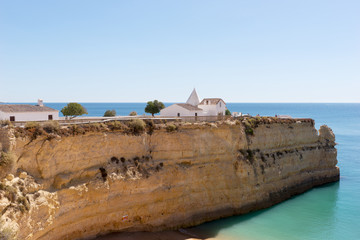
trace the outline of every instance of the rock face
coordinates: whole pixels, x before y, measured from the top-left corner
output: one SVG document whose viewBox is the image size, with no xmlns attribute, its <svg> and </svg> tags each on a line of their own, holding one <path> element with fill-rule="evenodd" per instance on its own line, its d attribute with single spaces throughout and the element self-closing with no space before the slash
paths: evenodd
<svg viewBox="0 0 360 240">
<path fill-rule="evenodd" d="M 252 134 L 247 134 L 243 123 L 235 122 L 202 125 L 198 124 L 184 125 L 174 132 L 169 132 L 165 129 L 155 130 L 152 134 L 128 135 L 121 132 L 92 132 L 74 136 L 49 138 L 41 137 L 31 140 L 27 138 L 18 138 L 9 140 L 3 137 L 2 143 L 16 158 L 14 178 L 3 179 L 0 188 L 1 229 L 8 231 L 19 239 L 75 239 L 91 237 L 113 231 L 153 231 L 191 226 L 207 221 L 268 207 L 305 191 L 315 186 L 339 180 L 334 135 L 329 127 L 321 126 L 319 135 L 311 120 L 259 124 L 253 128 Z"/>
</svg>

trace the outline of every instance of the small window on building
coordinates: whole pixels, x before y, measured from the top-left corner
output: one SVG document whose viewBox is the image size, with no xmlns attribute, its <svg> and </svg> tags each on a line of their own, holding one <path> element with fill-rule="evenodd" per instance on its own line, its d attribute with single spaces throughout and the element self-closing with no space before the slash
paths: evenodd
<svg viewBox="0 0 360 240">
<path fill-rule="evenodd" d="M 220 108 L 221 106 L 221 101 L 220 103 Z"/>
<path fill-rule="evenodd" d="M 53 120 L 53 115 L 48 115 L 48 120 Z"/>
<path fill-rule="evenodd" d="M 15 121 L 15 116 L 10 116 L 10 121 Z"/>
<path fill-rule="evenodd" d="M 180 113 L 177 113 L 177 116 L 180 117 Z"/>
<path fill-rule="evenodd" d="M 195 116 L 198 116 L 197 112 L 196 114 L 195 112 Z"/>
<path fill-rule="evenodd" d="M 209 103 L 208 99 L 206 102 L 207 106 Z"/>
</svg>

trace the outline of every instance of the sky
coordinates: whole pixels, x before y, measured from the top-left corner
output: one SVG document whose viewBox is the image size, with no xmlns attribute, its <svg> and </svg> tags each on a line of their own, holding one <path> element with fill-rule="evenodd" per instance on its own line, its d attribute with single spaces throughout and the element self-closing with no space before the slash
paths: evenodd
<svg viewBox="0 0 360 240">
<path fill-rule="evenodd" d="M 63 0 L 59 1 L 37 0 L 0 0 L 0 102 L 34 102 L 41 97 L 46 102 L 144 102 L 155 99 L 165 102 L 185 102 L 193 89 L 197 90 L 199 97 L 221 97 L 227 102 L 360 102 L 360 0 L 304 0 L 300 1 L 278 0 L 177 0 L 105 0 Z"/>
</svg>

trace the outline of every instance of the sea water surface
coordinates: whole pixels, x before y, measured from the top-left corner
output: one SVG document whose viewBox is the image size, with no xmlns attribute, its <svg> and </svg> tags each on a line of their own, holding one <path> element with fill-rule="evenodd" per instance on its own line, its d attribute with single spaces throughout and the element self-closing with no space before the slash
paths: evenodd
<svg viewBox="0 0 360 240">
<path fill-rule="evenodd" d="M 314 118 L 317 130 L 323 123 L 332 128 L 336 136 L 338 155 L 338 164 L 341 176 L 340 182 L 318 187 L 267 209 L 254 212 L 240 216 L 236 216 L 214 221 L 197 226 L 195 230 L 200 231 L 210 238 L 236 240 L 234 239 L 255 240 L 289 240 L 293 239 L 310 240 L 320 239 L 329 240 L 353 240 L 360 239 L 360 104 L 306 103 L 307 104 L 289 103 L 228 103 L 227 107 L 231 111 L 270 116 L 279 115 L 289 115 L 293 117 Z M 144 114 L 145 103 L 82 103 L 87 109 L 90 116 L 102 116 L 107 109 L 115 109 L 118 115 L 128 115 L 131 111 L 135 111 L 139 114 Z M 67 104 L 64 103 L 47 103 L 46 105 L 59 110 Z"/>
</svg>

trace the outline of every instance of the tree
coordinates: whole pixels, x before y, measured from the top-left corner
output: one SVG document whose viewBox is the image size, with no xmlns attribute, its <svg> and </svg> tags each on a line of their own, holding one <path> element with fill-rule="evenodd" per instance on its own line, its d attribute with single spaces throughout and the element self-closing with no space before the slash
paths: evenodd
<svg viewBox="0 0 360 240">
<path fill-rule="evenodd" d="M 226 117 L 227 116 L 231 116 L 231 114 L 230 110 L 226 109 L 225 112 Z"/>
<path fill-rule="evenodd" d="M 63 107 L 61 111 L 63 115 L 67 117 L 67 116 L 71 116 L 71 118 L 75 118 L 76 117 L 84 114 L 88 114 L 87 110 L 80 104 L 78 103 L 71 103 L 67 104 L 64 108 Z"/>
<path fill-rule="evenodd" d="M 145 112 L 150 113 L 151 113 L 153 117 L 155 115 L 153 114 L 159 113 L 161 109 L 165 108 L 165 107 L 163 103 L 158 101 L 159 100 L 153 100 L 155 101 L 151 101 L 147 102 L 147 105 L 145 109 Z"/>
<path fill-rule="evenodd" d="M 108 110 L 104 113 L 104 117 L 112 117 L 116 116 L 116 110 Z"/>
<path fill-rule="evenodd" d="M 137 112 L 135 111 L 131 111 L 133 112 L 130 112 L 129 116 L 137 116 Z"/>
</svg>

